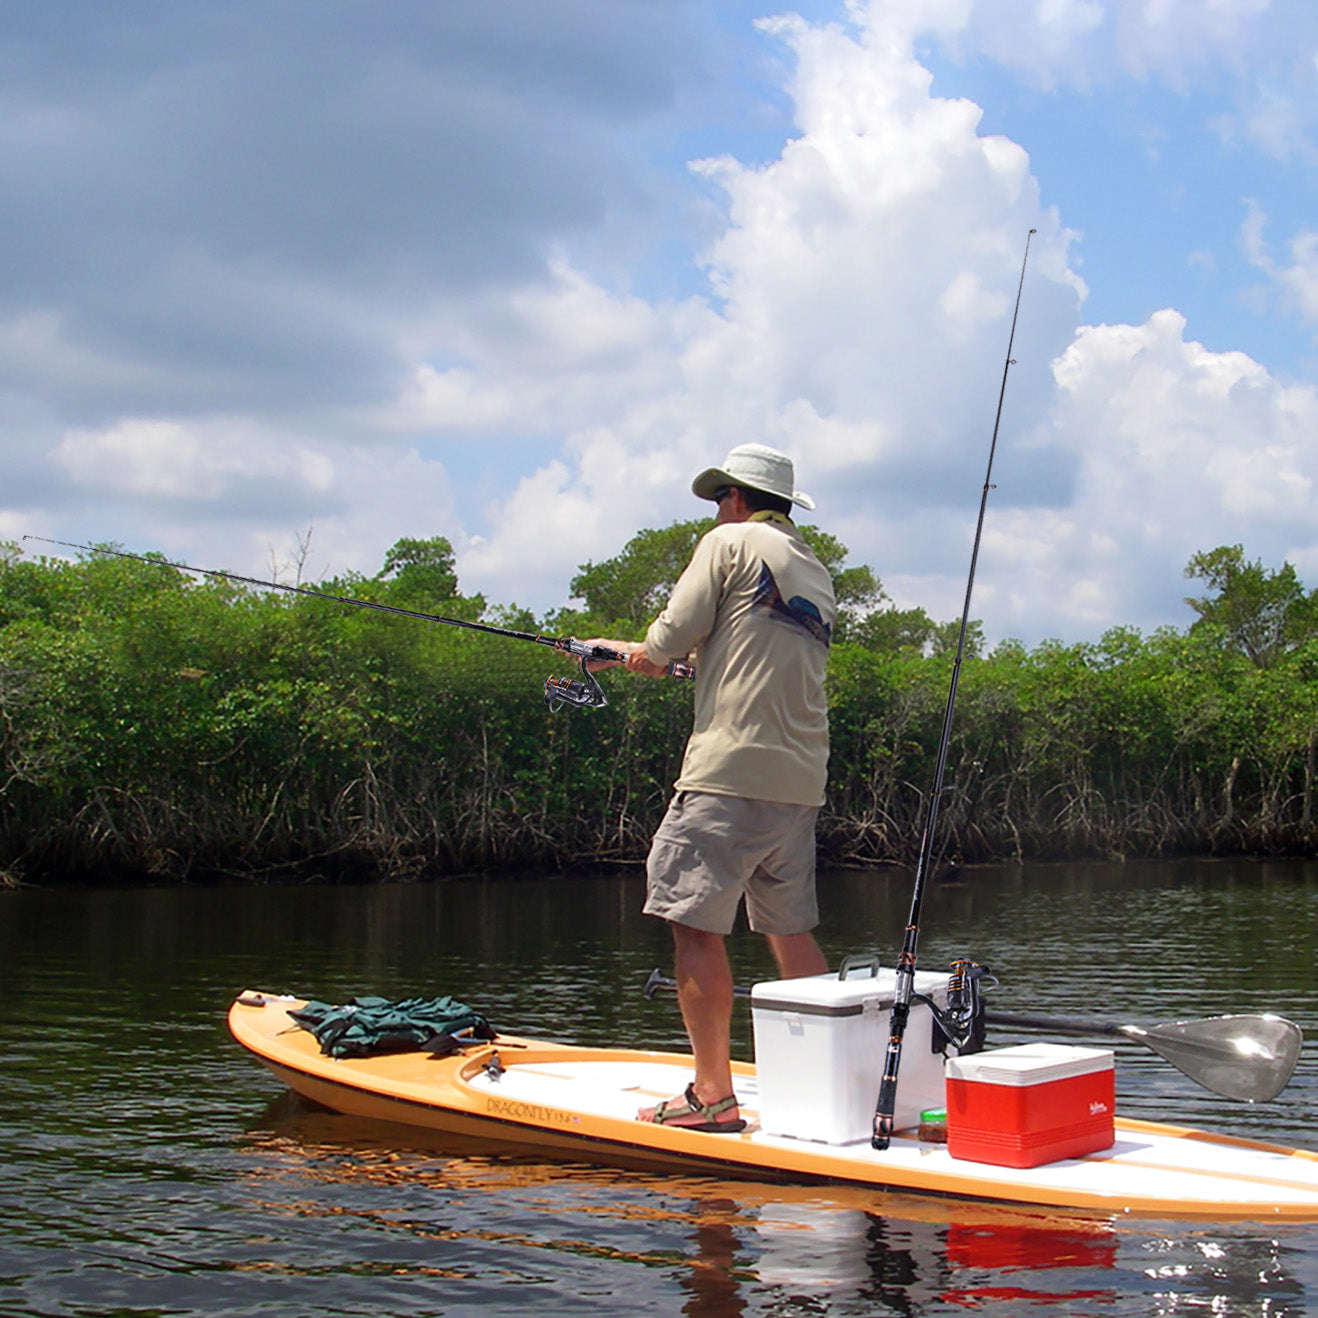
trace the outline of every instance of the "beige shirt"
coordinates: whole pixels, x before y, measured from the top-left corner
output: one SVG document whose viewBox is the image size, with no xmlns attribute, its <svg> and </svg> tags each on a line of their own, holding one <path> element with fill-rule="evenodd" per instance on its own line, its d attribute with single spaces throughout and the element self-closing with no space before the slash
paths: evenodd
<svg viewBox="0 0 1318 1318">
<path fill-rule="evenodd" d="M 694 723 L 675 788 L 802 805 L 822 805 L 827 777 L 828 729 L 824 679 L 830 635 L 836 614 L 831 578 L 789 519 L 774 513 L 755 513 L 748 522 L 718 525 L 701 539 L 662 613 L 649 628 L 644 645 L 650 659 L 663 663 L 693 655 L 697 666 Z"/>
</svg>

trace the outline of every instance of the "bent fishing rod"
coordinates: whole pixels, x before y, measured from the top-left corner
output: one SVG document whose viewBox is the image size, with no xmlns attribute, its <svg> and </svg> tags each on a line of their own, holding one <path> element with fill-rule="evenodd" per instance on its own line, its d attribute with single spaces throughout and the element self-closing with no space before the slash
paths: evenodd
<svg viewBox="0 0 1318 1318">
<path fill-rule="evenodd" d="M 925 888 L 931 868 L 955 703 L 968 628 L 972 593 L 989 492 L 1008 374 L 1013 362 L 1012 353 L 1031 239 L 1037 230 L 1031 228 L 1028 233 L 1021 268 L 971 556 L 966 591 L 936 761 L 932 788 L 928 797 L 910 909 L 902 948 L 895 972 L 895 994 L 890 1019 L 890 1032 L 874 1118 L 871 1146 L 879 1151 L 888 1149 L 893 1131 L 898 1073 L 903 1042 L 913 996 L 920 920 Z"/>
<path fill-rule="evenodd" d="M 23 540 L 34 540 L 96 554 L 103 554 L 264 588 L 393 614 L 439 624 L 535 643 L 579 658 L 581 679 L 546 677 L 544 693 L 545 703 L 552 712 L 564 704 L 578 708 L 600 708 L 607 704 L 606 694 L 587 665 L 590 660 L 624 662 L 629 656 L 607 647 L 591 645 L 572 638 L 551 637 L 477 622 L 451 618 L 373 601 L 326 593 L 299 586 L 249 577 L 227 571 L 196 567 L 164 559 L 33 535 L 23 535 Z M 682 679 L 694 679 L 695 671 L 692 666 L 674 661 L 667 666 L 667 675 Z"/>
</svg>

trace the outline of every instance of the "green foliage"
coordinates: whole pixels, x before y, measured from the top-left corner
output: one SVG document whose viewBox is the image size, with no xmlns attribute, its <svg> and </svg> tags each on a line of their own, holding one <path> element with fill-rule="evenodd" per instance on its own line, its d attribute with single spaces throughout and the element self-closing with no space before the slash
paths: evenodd
<svg viewBox="0 0 1318 1318">
<path fill-rule="evenodd" d="M 392 576 L 400 589 L 424 593 L 437 602 L 456 597 L 459 591 L 451 543 L 445 537 L 433 537 L 427 539 L 405 538 L 399 540 L 388 550 L 378 579 L 386 579 Z"/>
<path fill-rule="evenodd" d="M 453 549 L 446 537 L 438 536 L 425 539 L 401 538 L 387 551 L 382 569 L 371 583 L 359 582 L 350 583 L 351 589 L 336 592 L 424 612 L 435 612 L 442 609 L 444 616 L 466 621 L 479 621 L 485 610 L 485 599 L 479 595 L 464 597 L 459 594 Z M 388 583 L 381 592 L 375 583 Z"/>
<path fill-rule="evenodd" d="M 602 674 L 610 705 L 602 711 L 547 713 L 541 697 L 545 677 L 572 665 L 545 647 L 187 575 L 165 565 L 94 555 L 77 562 L 25 558 L 10 548 L 0 558 L 0 871 L 37 876 L 129 873 L 163 878 L 294 869 L 304 874 L 407 876 L 595 860 L 638 860 L 664 807 L 690 725 L 691 685 Z M 1236 599 L 1242 574 L 1280 607 L 1279 644 L 1263 666 L 1220 617 L 1203 617 L 1186 632 L 1115 629 L 1093 644 L 1002 644 L 985 656 L 977 626 L 969 636 L 948 758 L 950 792 L 941 815 L 949 852 L 967 858 L 1312 849 L 1318 838 L 1318 636 L 1303 624 L 1308 597 L 1288 573 L 1265 573 L 1233 553 L 1201 560 L 1212 589 Z M 863 578 L 853 598 L 869 608 L 831 650 L 828 684 L 832 738 L 830 793 L 820 832 L 824 860 L 869 863 L 910 858 L 916 846 L 945 707 L 957 625 L 933 625 L 922 612 L 876 608 Z M 447 541 L 399 541 L 378 577 L 323 584 L 328 592 L 478 617 L 485 602 L 460 596 Z M 658 532 L 637 547 L 626 592 L 588 597 L 600 609 L 643 600 L 639 560 L 666 542 Z M 496 624 L 539 633 L 531 614 L 511 606 L 490 611 Z M 673 531 L 657 561 L 676 562 L 700 523 Z M 835 571 L 846 557 L 837 541 L 820 541 Z"/>
<path fill-rule="evenodd" d="M 850 641 L 869 650 L 883 652 L 906 650 L 924 653 L 935 637 L 935 625 L 923 609 L 899 610 L 895 608 L 873 610 L 839 631 L 839 641 Z"/>
<path fill-rule="evenodd" d="M 630 630 L 643 629 L 662 608 L 701 536 L 713 526 L 711 518 L 679 522 L 658 530 L 643 530 L 630 539 L 619 554 L 598 564 L 587 561 L 569 583 L 570 595 L 585 602 L 584 616 L 602 623 L 621 622 Z"/>
<path fill-rule="evenodd" d="M 944 623 L 931 623 L 928 645 L 931 653 L 935 655 L 956 654 L 958 645 L 961 641 L 961 621 L 957 619 Z M 963 657 L 977 656 L 982 653 L 984 645 L 982 625 L 979 620 L 971 619 L 967 621 L 964 642 Z"/>
<path fill-rule="evenodd" d="M 1219 628 L 1228 642 L 1261 668 L 1271 668 L 1282 654 L 1318 634 L 1318 591 L 1306 592 L 1290 562 L 1274 572 L 1264 568 L 1260 560 L 1246 561 L 1241 544 L 1196 553 L 1185 567 L 1185 577 L 1203 579 L 1215 594 L 1185 600 L 1200 616 L 1196 629 Z"/>
</svg>

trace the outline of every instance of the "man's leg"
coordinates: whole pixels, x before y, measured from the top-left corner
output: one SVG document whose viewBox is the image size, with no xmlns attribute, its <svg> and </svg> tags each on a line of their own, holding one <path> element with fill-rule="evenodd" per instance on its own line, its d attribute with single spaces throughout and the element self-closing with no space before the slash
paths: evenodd
<svg viewBox="0 0 1318 1318">
<path fill-rule="evenodd" d="M 826 973 L 829 966 L 811 931 L 818 923 L 819 915 L 816 888 L 816 850 L 815 827 L 819 809 L 813 807 L 763 804 L 762 809 L 772 814 L 774 848 L 756 868 L 747 883 L 745 897 L 749 928 L 764 935 L 782 979 L 800 978 Z M 767 931 L 784 929 L 804 931 L 788 934 Z"/>
<path fill-rule="evenodd" d="M 717 1106 L 714 1113 L 689 1112 L 686 1095 L 637 1112 L 641 1121 L 655 1121 L 663 1111 L 665 1122 L 678 1125 L 702 1124 L 710 1120 L 735 1132 L 743 1128 L 735 1100 L 730 1065 L 730 1021 L 733 1002 L 733 982 L 722 935 L 670 922 L 675 946 L 675 975 L 680 1006 L 692 1048 L 695 1074 L 688 1093 L 700 1105 L 707 1108 Z"/>
<path fill-rule="evenodd" d="M 765 938 L 779 970 L 780 977 L 784 979 L 798 978 L 825 973 L 830 968 L 812 933 L 808 932 L 790 935 L 765 934 Z"/>
<path fill-rule="evenodd" d="M 692 1048 L 695 1068 L 694 1091 L 703 1104 L 714 1103 L 733 1092 L 730 1062 L 730 1021 L 734 998 L 732 977 L 723 936 L 674 923 L 671 927 L 675 946 L 675 974 L 680 1007 Z"/>
</svg>

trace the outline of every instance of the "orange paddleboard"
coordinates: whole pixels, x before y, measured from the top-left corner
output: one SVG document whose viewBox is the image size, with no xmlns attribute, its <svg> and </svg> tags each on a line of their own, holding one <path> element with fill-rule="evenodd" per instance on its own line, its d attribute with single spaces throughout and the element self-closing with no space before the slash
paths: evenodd
<svg viewBox="0 0 1318 1318">
<path fill-rule="evenodd" d="M 945 1144 L 921 1142 L 914 1131 L 898 1132 L 887 1151 L 875 1151 L 867 1140 L 836 1145 L 766 1133 L 758 1125 L 755 1067 L 734 1062 L 737 1092 L 747 1129 L 739 1134 L 707 1133 L 637 1122 L 636 1110 L 681 1093 L 691 1077 L 691 1058 L 682 1054 L 577 1047 L 503 1035 L 442 1058 L 411 1051 L 357 1059 L 335 1059 L 323 1054 L 314 1036 L 288 1017 L 302 1001 L 247 991 L 232 1004 L 228 1020 L 233 1037 L 293 1091 L 334 1111 L 604 1163 L 612 1162 L 741 1178 L 834 1183 L 1032 1206 L 1185 1219 L 1318 1222 L 1318 1154 L 1149 1122 L 1118 1119 L 1112 1148 L 1024 1169 L 952 1158 Z"/>
</svg>

